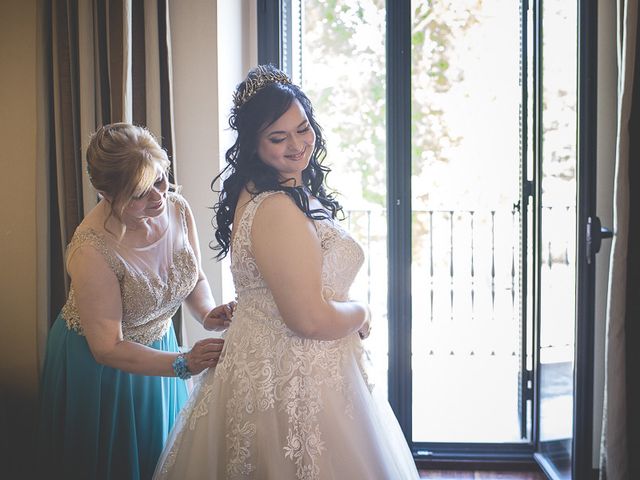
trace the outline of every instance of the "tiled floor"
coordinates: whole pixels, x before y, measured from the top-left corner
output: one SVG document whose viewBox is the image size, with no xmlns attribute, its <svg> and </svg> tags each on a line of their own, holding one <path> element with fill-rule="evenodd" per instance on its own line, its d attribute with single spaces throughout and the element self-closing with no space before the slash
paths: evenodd
<svg viewBox="0 0 640 480">
<path fill-rule="evenodd" d="M 516 471 L 508 472 L 476 471 L 446 471 L 424 470 L 420 470 L 420 479 L 448 480 L 545 480 L 546 478 L 542 473 L 534 472 L 520 472 Z"/>
</svg>

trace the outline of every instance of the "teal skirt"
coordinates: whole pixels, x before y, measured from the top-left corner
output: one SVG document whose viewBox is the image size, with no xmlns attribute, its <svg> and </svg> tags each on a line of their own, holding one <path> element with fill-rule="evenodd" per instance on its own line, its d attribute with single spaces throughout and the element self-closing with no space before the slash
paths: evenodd
<svg viewBox="0 0 640 480">
<path fill-rule="evenodd" d="M 130 373 L 98 364 L 89 349 L 86 338 L 67 328 L 63 318 L 59 315 L 49 333 L 40 392 L 40 412 L 38 430 L 38 466 L 43 478 L 88 479 L 150 479 L 170 430 L 188 396 L 185 382 L 176 378 L 144 376 Z M 150 348 L 177 353 L 179 347 L 172 327 L 163 338 L 151 344 Z"/>
</svg>

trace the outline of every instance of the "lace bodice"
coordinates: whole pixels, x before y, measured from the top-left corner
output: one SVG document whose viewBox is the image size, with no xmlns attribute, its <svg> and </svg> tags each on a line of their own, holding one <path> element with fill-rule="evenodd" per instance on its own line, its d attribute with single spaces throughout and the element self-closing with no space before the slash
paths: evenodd
<svg viewBox="0 0 640 480">
<path fill-rule="evenodd" d="M 343 301 L 348 299 L 349 289 L 364 261 L 364 254 L 360 245 L 334 220 L 316 220 L 314 223 L 321 245 L 323 256 L 322 281 L 325 299 Z M 270 196 L 276 194 L 287 195 L 283 192 L 276 192 L 272 191 L 259 194 L 248 204 L 238 222 L 237 230 L 234 236 L 232 247 L 231 269 L 237 294 L 240 297 L 255 289 L 266 289 L 267 285 L 259 271 L 253 253 L 251 245 L 251 229 L 254 216 L 261 203 Z"/>
<path fill-rule="evenodd" d="M 227 435 L 231 440 L 226 476 L 230 478 L 250 473 L 254 469 L 248 446 L 252 444 L 257 425 L 246 417 L 254 411 L 265 411 L 273 408 L 286 414 L 288 427 L 283 455 L 297 466 L 297 479 L 318 479 L 319 459 L 325 447 L 319 424 L 319 416 L 324 408 L 322 391 L 326 388 L 342 393 L 346 400 L 344 413 L 349 415 L 352 408 L 349 382 L 345 380 L 343 369 L 349 358 L 362 359 L 362 348 L 357 333 L 335 341 L 323 341 L 301 338 L 287 327 L 279 312 L 272 294 L 257 266 L 251 243 L 251 227 L 260 204 L 271 195 L 286 194 L 282 192 L 262 192 L 251 201 L 239 219 L 232 246 L 231 268 L 238 297 L 238 304 L 231 327 L 226 337 L 223 354 L 215 373 L 223 383 L 233 377 L 238 380 L 228 404 Z M 363 249 L 335 220 L 314 220 L 322 251 L 322 276 L 323 294 L 326 299 L 345 300 L 349 299 L 349 289 L 364 260 Z M 209 400 L 208 389 L 214 386 L 205 379 L 202 386 L 204 395 L 194 410 L 192 422 L 204 411 Z"/>
<path fill-rule="evenodd" d="M 132 248 L 121 245 L 108 233 L 89 227 L 80 226 L 76 231 L 67 249 L 67 259 L 82 246 L 88 245 L 100 252 L 116 276 L 120 287 L 122 303 L 122 327 L 124 339 L 147 345 L 163 337 L 169 328 L 172 317 L 188 294 L 193 290 L 198 278 L 198 271 L 196 258 L 189 241 L 186 217 L 187 209 L 184 198 L 175 193 L 169 193 L 167 197 L 167 207 L 169 218 L 169 226 L 160 239 L 152 244 L 143 248 Z M 82 327 L 76 303 L 75 288 L 72 281 L 68 298 L 62 313 L 68 327 L 82 334 Z"/>
</svg>

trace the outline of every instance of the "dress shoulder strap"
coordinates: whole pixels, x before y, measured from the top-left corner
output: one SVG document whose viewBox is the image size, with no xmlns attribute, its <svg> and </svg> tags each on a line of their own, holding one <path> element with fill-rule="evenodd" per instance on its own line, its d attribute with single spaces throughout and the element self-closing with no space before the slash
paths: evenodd
<svg viewBox="0 0 640 480">
<path fill-rule="evenodd" d="M 265 191 L 255 196 L 249 201 L 238 222 L 238 229 L 235 233 L 232 248 L 234 250 L 242 245 L 250 246 L 250 236 L 252 224 L 258 208 L 265 199 L 276 194 L 288 195 L 282 191 Z"/>
<path fill-rule="evenodd" d="M 173 205 L 175 205 L 178 211 L 180 224 L 183 234 L 183 244 L 188 243 L 188 236 L 189 232 L 187 218 L 187 212 L 186 199 L 180 194 L 176 192 L 169 192 L 167 196 L 168 202 Z"/>
<path fill-rule="evenodd" d="M 108 247 L 103 234 L 89 227 L 75 232 L 66 250 L 66 257 L 65 264 L 68 268 L 69 261 L 79 248 L 83 246 L 88 245 L 100 252 L 109 266 L 120 281 L 124 273 L 124 267 L 112 250 Z"/>
</svg>

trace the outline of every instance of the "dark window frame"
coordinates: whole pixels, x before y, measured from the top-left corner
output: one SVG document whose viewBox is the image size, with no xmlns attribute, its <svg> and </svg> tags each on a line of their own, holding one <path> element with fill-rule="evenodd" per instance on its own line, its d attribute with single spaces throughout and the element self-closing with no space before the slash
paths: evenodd
<svg viewBox="0 0 640 480">
<path fill-rule="evenodd" d="M 462 461 L 483 464 L 499 463 L 503 465 L 520 466 L 543 461 L 536 452 L 539 445 L 537 348 L 533 348 L 534 364 L 532 438 L 525 443 L 424 443 L 411 441 L 411 277 L 411 192 L 410 187 L 411 155 L 410 151 L 411 87 L 411 0 L 387 0 L 387 100 L 387 134 L 387 148 L 389 293 L 388 298 L 389 333 L 389 400 L 418 462 L 445 465 Z M 573 459 L 573 478 L 588 478 L 592 472 L 591 464 L 593 368 L 594 308 L 592 300 L 594 288 L 594 262 L 585 259 L 593 254 L 587 251 L 586 226 L 597 218 L 595 214 L 597 71 L 597 4 L 588 0 L 576 0 L 578 5 L 578 100 L 577 155 L 578 178 L 577 227 L 577 320 L 575 353 Z M 291 0 L 257 0 L 258 14 L 258 63 L 270 63 L 286 69 L 283 60 L 292 57 L 283 52 L 283 46 L 291 43 L 281 39 L 283 19 L 290 27 L 291 18 L 283 18 L 282 11 L 291 11 Z M 541 108 L 540 76 L 541 46 L 541 0 L 520 0 L 522 11 L 534 10 L 534 92 L 534 111 Z M 523 169 L 521 192 L 521 212 L 531 200 L 534 204 L 534 229 L 539 229 L 539 184 L 530 185 Z M 533 120 L 534 168 L 540 170 L 540 115 L 534 112 Z M 534 298 L 534 324 L 539 324 L 539 276 L 534 268 L 524 260 L 522 277 L 526 278 L 527 268 L 533 268 Z M 539 235 L 533 234 L 534 266 L 539 256 Z M 522 138 L 526 156 L 527 126 L 524 122 Z M 532 333 L 534 347 L 539 340 L 538 325 Z M 523 75 L 522 97 L 528 96 L 525 74 Z M 528 69 L 526 52 L 522 52 L 523 70 Z M 523 359 L 523 383 L 529 374 Z M 526 40 L 526 14 L 521 31 Z M 527 341 L 526 331 L 523 337 L 523 346 Z M 528 121 L 525 110 L 522 122 Z M 526 157 L 521 160 L 526 170 Z M 525 216 L 523 229 L 527 229 Z"/>
</svg>

